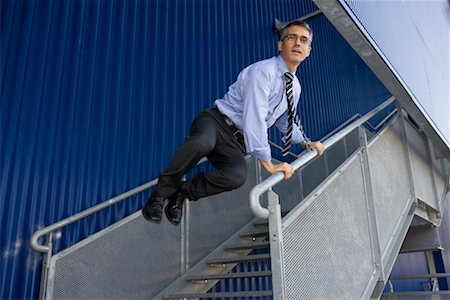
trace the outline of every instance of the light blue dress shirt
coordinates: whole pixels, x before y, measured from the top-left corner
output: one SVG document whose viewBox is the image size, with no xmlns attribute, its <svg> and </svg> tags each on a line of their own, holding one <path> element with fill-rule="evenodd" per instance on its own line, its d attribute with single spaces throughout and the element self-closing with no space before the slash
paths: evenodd
<svg viewBox="0 0 450 300">
<path fill-rule="evenodd" d="M 236 127 L 242 130 L 245 142 L 246 152 L 259 160 L 268 161 L 272 158 L 270 146 L 268 142 L 268 128 L 274 125 L 284 134 L 286 134 L 288 121 L 287 104 L 285 89 L 285 81 L 284 74 L 289 71 L 281 56 L 277 56 L 265 60 L 259 61 L 247 67 L 241 71 L 235 83 L 230 86 L 228 92 L 224 95 L 223 99 L 217 99 L 214 104 L 219 110 L 223 114 L 229 117 Z M 301 86 L 294 72 L 294 79 L 293 83 L 294 93 L 294 107 L 298 106 L 301 90 Z M 305 140 L 298 126 L 294 123 L 292 139 L 292 143 L 299 143 Z"/>
</svg>

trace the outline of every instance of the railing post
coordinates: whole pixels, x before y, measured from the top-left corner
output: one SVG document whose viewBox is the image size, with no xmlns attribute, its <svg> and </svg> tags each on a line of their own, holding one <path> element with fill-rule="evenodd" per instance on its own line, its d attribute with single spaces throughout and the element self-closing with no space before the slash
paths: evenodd
<svg viewBox="0 0 450 300">
<path fill-rule="evenodd" d="M 184 218 L 183 216 L 180 226 L 181 243 L 180 255 L 181 253 L 180 260 L 180 271 L 182 275 L 190 268 L 189 261 L 189 255 L 190 247 L 189 249 L 190 227 L 190 204 L 189 206 L 190 201 L 184 201 L 182 209 L 184 212 Z M 186 181 L 186 176 L 182 176 L 182 181 Z"/>
<path fill-rule="evenodd" d="M 437 272 L 435 262 L 433 255 L 433 251 L 427 251 L 425 252 L 428 266 L 428 270 L 430 274 L 437 274 Z M 440 290 L 438 278 L 436 277 L 432 278 L 430 278 L 431 290 L 434 291 L 438 291 Z"/>
<path fill-rule="evenodd" d="M 403 150 L 404 152 L 408 173 L 408 178 L 410 186 L 410 194 L 412 199 L 413 197 L 413 202 L 412 207 L 414 210 L 411 212 L 413 213 L 417 205 L 417 200 L 415 191 L 413 173 L 412 174 L 411 157 L 409 152 L 408 141 L 408 137 L 406 131 L 405 125 L 405 121 L 406 113 L 401 106 L 398 105 L 397 110 L 399 112 L 400 118 L 399 116 L 400 126 L 400 135 L 402 139 Z"/>
<path fill-rule="evenodd" d="M 363 180 L 365 192 L 365 196 L 369 225 L 369 229 L 373 260 L 375 271 L 374 276 L 385 278 L 381 258 L 381 253 L 377 220 L 373 195 L 372 182 L 370 174 L 369 158 L 368 153 L 366 129 L 359 127 L 358 129 L 358 133 L 362 150 L 360 156 L 363 175 Z M 384 290 L 384 281 L 379 278 L 375 286 L 371 292 L 377 296 Z"/>
<path fill-rule="evenodd" d="M 43 256 L 42 269 L 41 275 L 40 288 L 39 299 L 42 300 L 46 299 L 47 282 L 49 273 L 50 266 L 50 262 L 52 255 L 52 244 L 53 246 L 52 237 L 52 232 L 51 232 L 46 235 L 46 240 L 48 245 L 49 251 L 45 253 L 44 258 Z"/>
<path fill-rule="evenodd" d="M 273 299 L 284 299 L 284 278 L 283 245 L 283 240 L 281 222 L 281 208 L 279 202 L 279 198 L 277 194 L 271 189 L 268 192 L 269 224 L 269 234 L 271 257 L 272 280 L 273 292 Z"/>
<path fill-rule="evenodd" d="M 437 207 L 438 210 L 436 216 L 438 225 L 442 220 L 443 211 L 445 210 L 444 203 L 447 189 L 444 191 L 439 191 L 437 181 L 438 176 L 436 168 L 440 165 L 438 160 L 436 157 L 433 144 L 430 138 L 427 138 L 427 142 L 428 146 L 427 151 L 428 151 L 431 169 L 432 178 L 433 186 L 433 190 L 435 195 Z M 443 171 L 444 169 L 443 165 L 439 166 L 441 167 Z M 441 158 L 441 164 L 443 161 Z M 447 185 L 444 186 L 447 188 Z"/>
</svg>

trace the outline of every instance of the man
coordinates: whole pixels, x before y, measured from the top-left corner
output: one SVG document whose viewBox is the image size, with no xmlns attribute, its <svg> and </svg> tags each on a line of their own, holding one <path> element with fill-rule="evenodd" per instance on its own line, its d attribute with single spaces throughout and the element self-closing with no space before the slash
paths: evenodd
<svg viewBox="0 0 450 300">
<path fill-rule="evenodd" d="M 168 198 L 168 204 L 165 209 L 166 216 L 172 224 L 177 225 L 181 222 L 184 199 L 195 200 L 237 188 L 245 182 L 247 174 L 244 154 L 247 153 L 258 159 L 264 169 L 271 174 L 283 171 L 285 179 L 289 179 L 294 173 L 293 167 L 287 163 L 273 164 L 268 139 L 268 128 L 274 125 L 285 135 L 283 152 L 286 156 L 291 143 L 300 143 L 309 151 L 316 147 L 319 156 L 324 152 L 323 146 L 319 141 L 311 142 L 304 134 L 296 112 L 301 90 L 300 84 L 295 74 L 298 67 L 311 53 L 312 31 L 307 23 L 297 20 L 287 23 L 277 23 L 279 40 L 278 44 L 279 56 L 257 62 L 244 69 L 239 75 L 236 82 L 232 84 L 224 97 L 215 101 L 214 108 L 205 110 L 193 121 L 190 131 L 190 135 L 174 155 L 166 170 L 161 172 L 156 190 L 151 195 L 141 214 L 148 220 L 155 223 L 161 222 L 164 205 Z M 217 170 L 207 173 L 198 173 L 185 183 L 181 181 L 183 175 L 195 166 L 202 157 L 206 157 Z"/>
</svg>

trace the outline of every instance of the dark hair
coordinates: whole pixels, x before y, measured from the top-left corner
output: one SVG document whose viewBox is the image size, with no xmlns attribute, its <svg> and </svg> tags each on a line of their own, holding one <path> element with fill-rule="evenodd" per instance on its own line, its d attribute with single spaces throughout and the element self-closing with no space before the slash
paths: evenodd
<svg viewBox="0 0 450 300">
<path fill-rule="evenodd" d="M 309 41 L 311 45 L 313 37 L 313 32 L 309 24 L 304 21 L 296 20 L 294 20 L 288 24 L 282 29 L 280 30 L 278 35 L 278 39 L 281 40 L 284 38 L 286 30 L 290 27 L 293 26 L 299 26 L 303 27 L 309 32 L 310 36 Z"/>
</svg>

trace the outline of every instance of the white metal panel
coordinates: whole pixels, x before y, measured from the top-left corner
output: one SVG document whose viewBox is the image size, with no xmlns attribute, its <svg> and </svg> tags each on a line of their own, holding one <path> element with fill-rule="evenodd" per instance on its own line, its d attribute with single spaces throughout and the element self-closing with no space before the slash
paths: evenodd
<svg viewBox="0 0 450 300">
<path fill-rule="evenodd" d="M 449 35 L 450 22 L 448 1 L 443 0 L 427 1 L 366 1 L 340 0 L 342 4 L 348 7 L 368 33 L 389 63 L 393 67 L 399 78 L 406 85 L 416 104 L 423 113 L 428 116 L 446 140 L 448 146 L 450 139 L 450 123 L 449 119 L 450 111 L 449 62 Z"/>
</svg>

